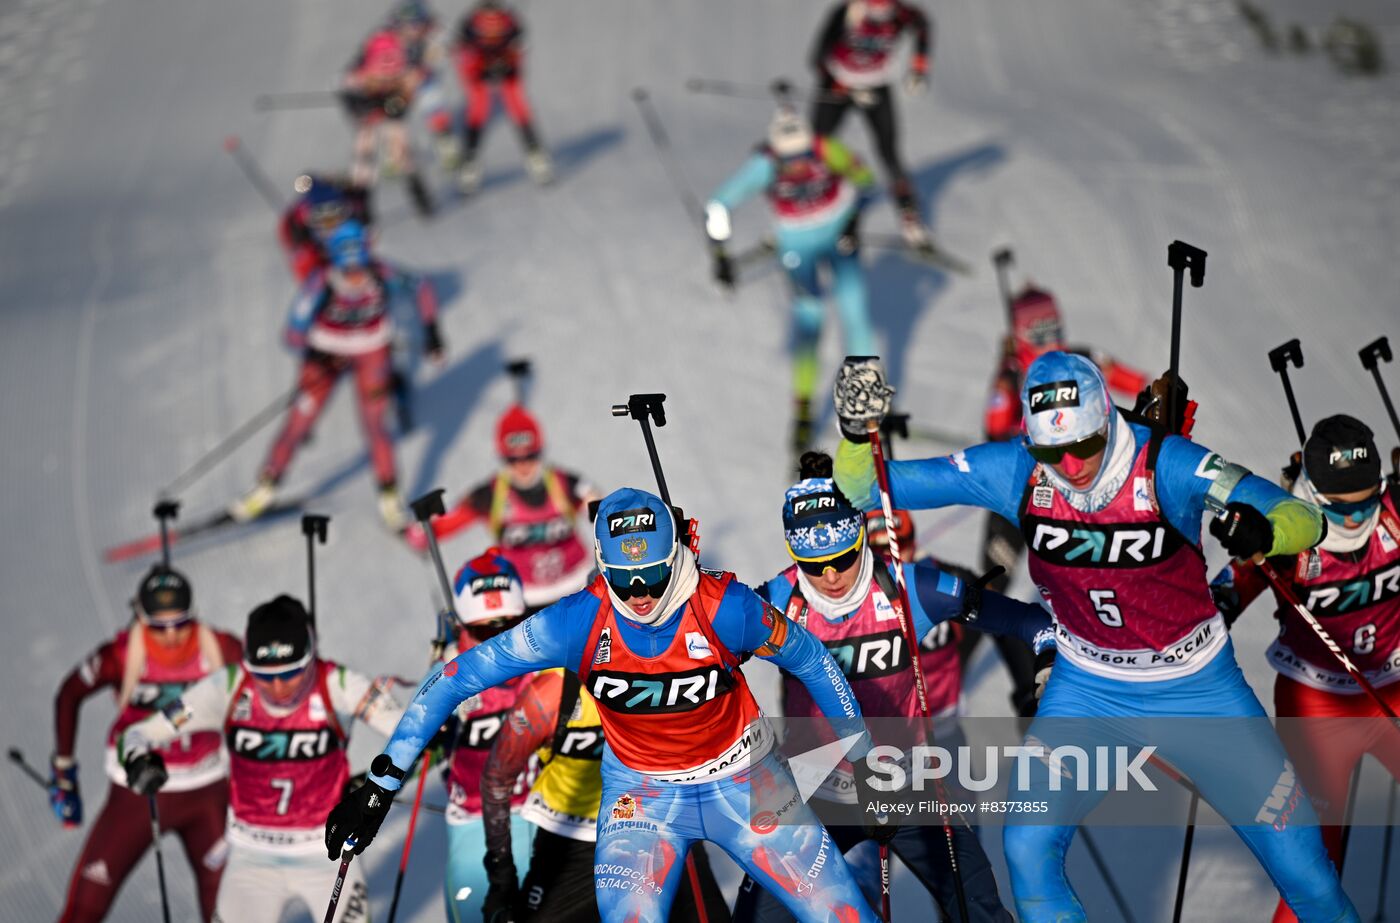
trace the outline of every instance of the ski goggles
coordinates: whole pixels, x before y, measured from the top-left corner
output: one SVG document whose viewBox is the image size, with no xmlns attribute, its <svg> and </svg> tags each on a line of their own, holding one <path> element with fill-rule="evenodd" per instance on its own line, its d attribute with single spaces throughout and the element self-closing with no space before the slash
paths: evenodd
<svg viewBox="0 0 1400 923">
<path fill-rule="evenodd" d="M 602 569 L 611 588 L 618 597 L 625 600 L 634 596 L 660 598 L 669 584 L 673 571 L 673 565 L 677 549 L 673 548 L 671 554 L 663 561 L 645 565 L 627 566 L 604 565 Z"/>
<path fill-rule="evenodd" d="M 156 619 L 143 612 L 138 615 L 144 626 L 156 632 L 174 631 L 192 624 L 195 620 L 195 613 L 191 610 L 186 610 L 172 618 Z"/>
<path fill-rule="evenodd" d="M 820 577 L 829 567 L 839 573 L 843 573 L 857 562 L 863 549 L 864 542 L 861 541 L 851 548 L 834 556 L 816 560 L 794 559 L 797 566 L 805 573 L 813 577 Z"/>
<path fill-rule="evenodd" d="M 290 680 L 298 678 L 310 667 L 314 659 L 313 653 L 309 650 L 300 660 L 288 664 L 263 666 L 250 664 L 245 658 L 243 665 L 246 672 L 255 679 L 268 682 L 275 680 Z"/>
<path fill-rule="evenodd" d="M 1086 460 L 1103 451 L 1107 444 L 1107 432 L 1100 432 L 1079 441 L 1057 446 L 1042 446 L 1027 442 L 1027 449 L 1032 458 L 1041 463 L 1052 465 L 1061 463 L 1066 453 L 1080 460 Z"/>
<path fill-rule="evenodd" d="M 1380 492 L 1371 496 L 1360 500 L 1347 502 L 1335 501 L 1325 501 L 1320 507 L 1326 517 L 1339 525 L 1344 525 L 1349 521 L 1358 522 L 1369 517 L 1380 504 Z"/>
</svg>

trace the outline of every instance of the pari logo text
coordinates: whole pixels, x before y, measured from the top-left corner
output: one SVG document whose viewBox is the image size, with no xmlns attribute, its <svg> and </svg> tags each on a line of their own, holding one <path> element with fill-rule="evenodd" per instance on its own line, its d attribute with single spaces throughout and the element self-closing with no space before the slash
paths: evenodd
<svg viewBox="0 0 1400 923">
<path fill-rule="evenodd" d="M 1039 413 L 1060 408 L 1080 406 L 1078 382 L 1071 380 L 1046 383 L 1031 389 L 1028 394 L 1028 403 L 1032 413 Z"/>
<path fill-rule="evenodd" d="M 793 514 L 798 517 L 813 515 L 827 511 L 835 510 L 837 506 L 835 495 L 828 493 L 824 493 L 801 498 L 793 501 Z"/>
<path fill-rule="evenodd" d="M 656 514 L 651 510 L 644 508 L 626 510 L 612 515 L 608 519 L 609 536 L 614 538 L 623 535 L 641 532 L 656 531 Z"/>
</svg>

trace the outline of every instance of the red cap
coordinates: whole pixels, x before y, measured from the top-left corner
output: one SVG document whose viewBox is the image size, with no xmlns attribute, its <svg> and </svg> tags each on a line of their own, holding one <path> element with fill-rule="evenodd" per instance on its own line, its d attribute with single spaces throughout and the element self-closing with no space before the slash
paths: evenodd
<svg viewBox="0 0 1400 923">
<path fill-rule="evenodd" d="M 496 440 L 498 453 L 504 460 L 516 459 L 540 454 L 543 449 L 543 437 L 539 424 L 529 412 L 519 405 L 511 405 L 497 423 Z"/>
</svg>

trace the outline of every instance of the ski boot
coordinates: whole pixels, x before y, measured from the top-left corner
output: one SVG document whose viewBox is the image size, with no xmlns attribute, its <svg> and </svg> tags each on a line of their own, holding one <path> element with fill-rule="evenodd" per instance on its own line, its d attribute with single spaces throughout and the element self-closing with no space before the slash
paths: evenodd
<svg viewBox="0 0 1400 923">
<path fill-rule="evenodd" d="M 527 172 L 533 181 L 540 186 L 546 186 L 552 183 L 554 176 L 551 158 L 546 150 L 537 147 L 529 151 L 526 156 L 526 166 Z"/>
<path fill-rule="evenodd" d="M 445 172 L 452 173 L 460 165 L 462 154 L 461 142 L 451 131 L 435 135 L 433 142 L 440 168 Z"/>
<path fill-rule="evenodd" d="M 227 508 L 227 512 L 231 519 L 240 523 L 249 522 L 261 516 L 272 506 L 276 499 L 276 483 L 269 478 L 262 477 L 250 491 Z"/>
<path fill-rule="evenodd" d="M 798 461 L 804 452 L 811 448 L 812 439 L 814 434 L 814 424 L 811 413 L 811 404 L 810 399 L 800 398 L 796 400 L 792 432 L 791 447 L 794 468 L 798 467 Z"/>
<path fill-rule="evenodd" d="M 434 212 L 434 205 L 426 186 L 420 174 L 416 171 L 409 174 L 407 178 L 408 189 L 415 208 L 420 216 L 426 218 L 431 217 Z"/>
<path fill-rule="evenodd" d="M 457 172 L 457 187 L 463 195 L 473 195 L 479 190 L 482 180 L 483 171 L 481 166 L 474 155 L 467 155 L 463 160 Z"/>
<path fill-rule="evenodd" d="M 401 533 L 406 528 L 407 522 L 402 502 L 396 486 L 391 485 L 380 488 L 377 501 L 379 514 L 384 525 L 390 532 Z"/>
</svg>

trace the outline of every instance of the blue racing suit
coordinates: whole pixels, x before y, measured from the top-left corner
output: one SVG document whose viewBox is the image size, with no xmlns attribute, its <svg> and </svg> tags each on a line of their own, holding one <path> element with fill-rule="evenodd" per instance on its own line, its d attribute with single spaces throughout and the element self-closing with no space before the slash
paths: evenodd
<svg viewBox="0 0 1400 923">
<path fill-rule="evenodd" d="M 684 855 L 692 842 L 703 839 L 716 843 L 770 890 L 802 921 L 876 921 L 825 828 L 797 794 L 791 775 L 774 751 L 755 748 L 746 768 L 728 775 L 712 774 L 697 782 L 669 782 L 624 766 L 614 754 L 615 735 L 609 731 L 602 764 L 603 792 L 598 822 L 595 875 L 600 913 L 604 919 L 657 923 L 665 920 L 684 871 Z M 419 690 L 384 751 L 397 767 L 409 767 L 451 711 L 464 699 L 516 675 L 551 667 L 578 669 L 599 611 L 600 598 L 586 589 L 545 608 L 517 626 L 464 653 L 434 672 Z M 753 652 L 801 679 L 841 735 L 861 734 L 852 754 L 862 754 L 867 746 L 861 716 L 848 684 L 819 641 L 775 612 L 747 587 L 730 582 L 711 620 L 715 639 L 734 654 Z M 659 625 L 645 625 L 617 616 L 618 633 L 609 639 L 612 663 L 618 663 L 620 646 L 638 658 L 662 657 L 670 652 L 686 606 Z M 766 799 L 791 790 L 789 816 L 776 825 L 751 823 L 750 798 L 760 791 Z M 370 775 L 374 782 L 392 791 L 400 786 L 394 778 Z M 601 644 L 595 642 L 595 663 L 607 657 Z M 685 649 L 701 644 L 686 637 Z M 696 738 L 703 738 L 707 729 L 696 727 Z"/>
<path fill-rule="evenodd" d="M 1189 718 L 1250 719 L 1229 722 L 1229 759 L 1221 759 L 1221 747 L 1185 730 L 1150 740 L 1162 756 L 1190 776 L 1204 797 L 1228 818 L 1303 923 L 1358 920 L 1325 852 L 1315 819 L 1264 711 L 1235 662 L 1228 638 L 1183 676 L 1152 679 L 1091 669 L 1068 658 L 1063 637 L 1059 658 L 1028 736 L 1051 743 L 1058 732 L 1054 719 Z M 1315 508 L 1297 502 L 1277 486 L 1224 461 L 1220 456 L 1181 437 L 1165 436 L 1155 460 L 1155 501 L 1163 518 L 1188 541 L 1199 545 L 1202 513 L 1230 502 L 1248 503 L 1265 514 L 1274 529 L 1273 554 L 1299 551 L 1316 541 L 1320 533 Z M 991 510 L 1019 526 L 1035 463 L 1022 440 L 979 445 L 946 457 L 888 463 L 893 504 L 914 510 L 964 504 Z M 1065 875 L 1065 857 L 1076 827 L 1068 824 L 1007 825 L 1003 836 L 1019 917 L 1028 923 L 1081 921 L 1087 918 Z M 869 447 L 846 441 L 838 451 L 835 478 L 845 494 L 870 509 L 879 502 Z M 1035 761 L 1037 774 L 1026 797 L 1049 802 L 1055 819 L 1074 822 L 1100 801 L 1104 792 L 1047 791 L 1045 763 Z M 1265 804 L 1280 784 L 1288 789 L 1288 802 L 1299 804 L 1290 822 L 1270 823 L 1241 819 L 1243 803 Z M 1112 456 L 1115 440 L 1130 439 L 1134 454 L 1149 446 L 1150 428 L 1116 414 L 1105 459 Z M 1131 736 L 1130 723 L 1109 720 L 1094 726 L 1118 733 L 1115 744 Z M 1140 487 L 1129 480 L 1117 489 L 1135 491 Z"/>
<path fill-rule="evenodd" d="M 811 398 L 817 378 L 817 349 L 825 313 L 819 269 L 824 263 L 830 269 L 834 294 L 844 334 L 846 355 L 871 355 L 878 351 L 869 314 L 867 290 L 858 254 L 855 248 L 837 245 L 862 204 L 855 186 L 864 188 L 874 182 L 868 170 L 854 161 L 844 147 L 832 139 L 818 138 L 816 153 L 830 169 L 855 177 L 853 184 L 842 178 L 840 195 L 800 218 L 787 219 L 780 208 L 775 215 L 774 235 L 778 258 L 788 277 L 793 292 L 794 394 L 805 401 Z M 781 159 L 766 151 L 757 152 L 715 190 L 710 200 L 732 211 L 751 197 L 772 190 L 779 179 Z"/>
</svg>

